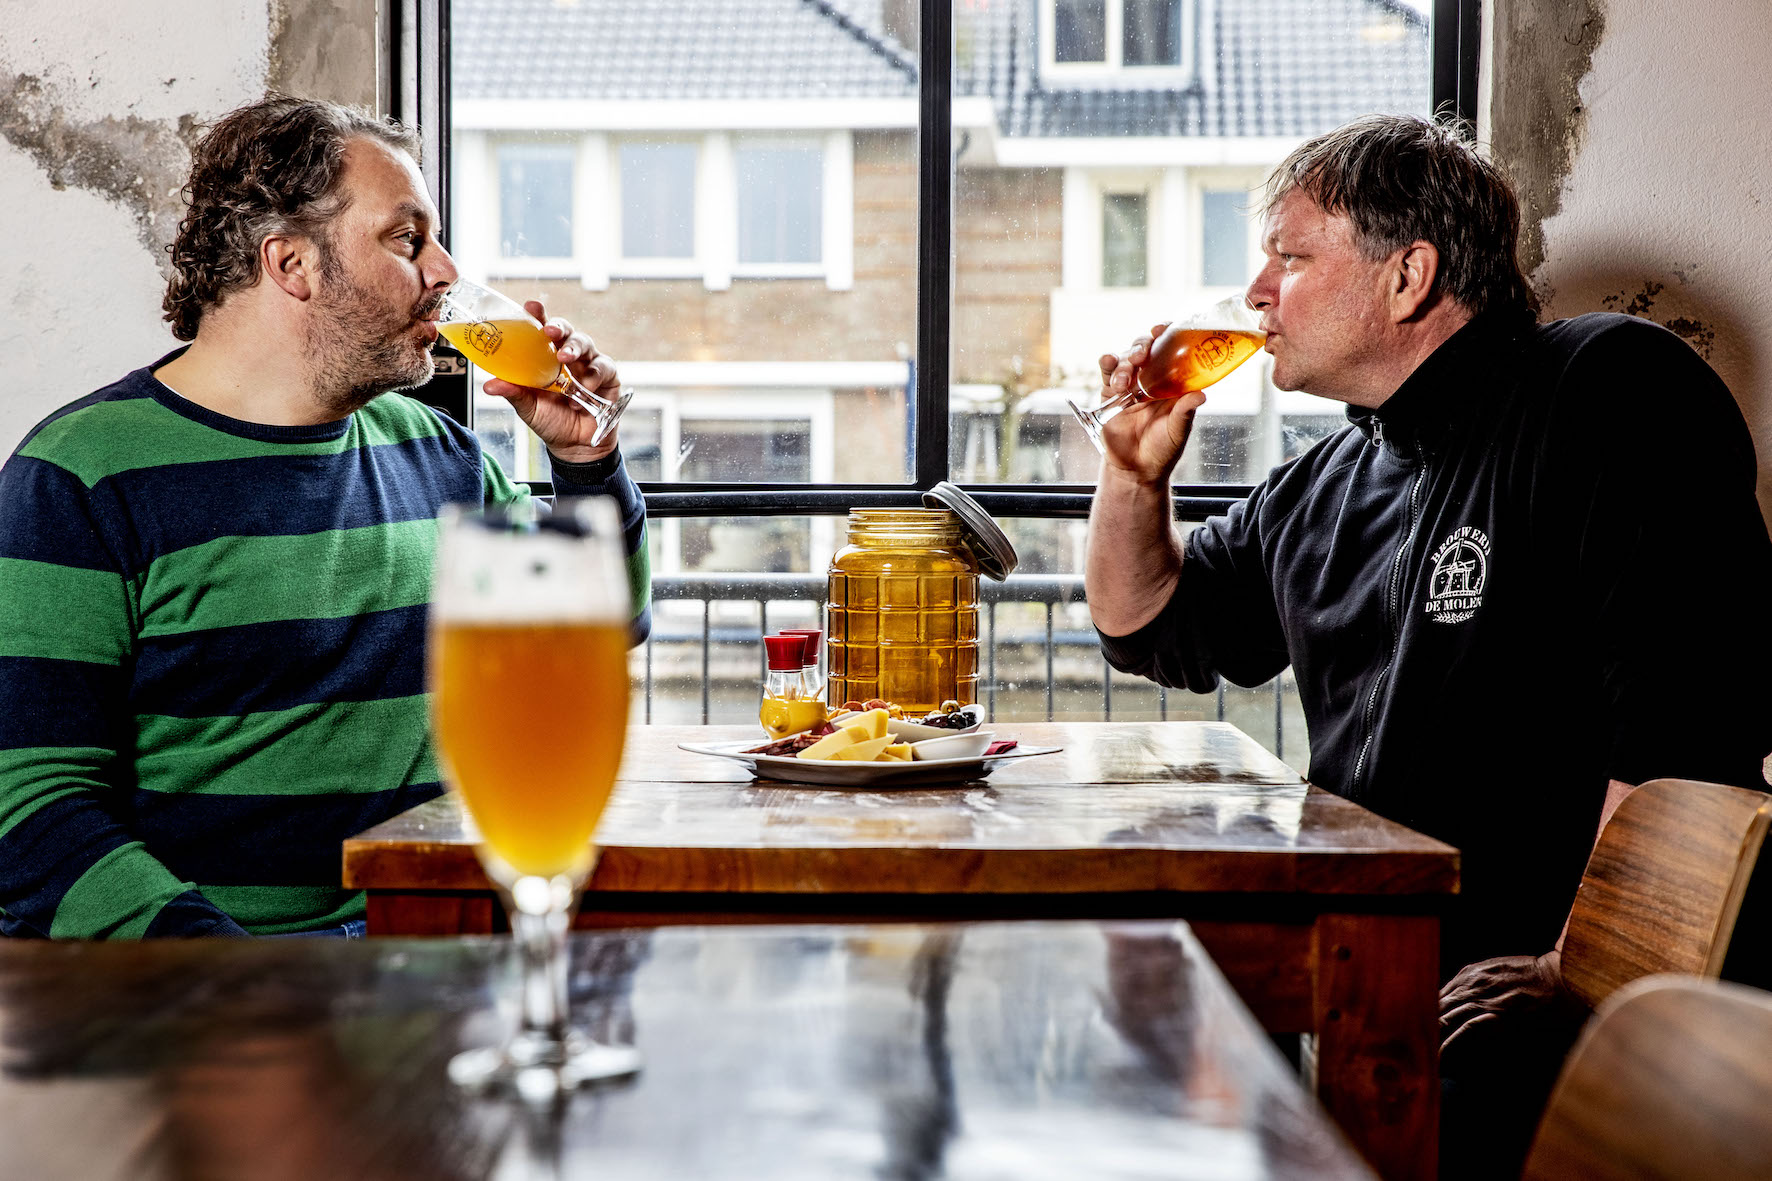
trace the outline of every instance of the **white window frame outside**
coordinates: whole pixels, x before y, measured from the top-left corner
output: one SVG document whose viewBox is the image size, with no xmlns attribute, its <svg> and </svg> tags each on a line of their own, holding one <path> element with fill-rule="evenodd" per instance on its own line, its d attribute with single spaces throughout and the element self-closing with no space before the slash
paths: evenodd
<svg viewBox="0 0 1772 1181">
<path fill-rule="evenodd" d="M 835 132 L 816 137 L 789 133 L 746 133 L 734 136 L 733 148 L 815 148 L 820 152 L 821 180 L 819 259 L 811 262 L 740 262 L 737 258 L 738 177 L 734 169 L 732 193 L 733 247 L 731 273 L 734 278 L 829 278 L 835 269 L 830 264 L 834 257 L 845 265 L 840 287 L 832 283 L 833 289 L 846 289 L 853 284 L 853 203 L 852 188 L 853 166 L 851 137 L 847 133 Z M 832 227 L 833 216 L 841 223 Z M 832 187 L 841 189 L 833 196 Z"/>
<path fill-rule="evenodd" d="M 491 160 L 488 180 L 494 209 L 492 225 L 497 244 L 496 258 L 492 264 L 500 275 L 517 275 L 537 277 L 572 277 L 579 273 L 577 242 L 582 222 L 579 211 L 578 188 L 581 182 L 580 154 L 575 143 L 555 137 L 500 136 L 489 144 Z M 532 255 L 509 256 L 503 255 L 503 153 L 506 148 L 532 146 L 562 149 L 570 154 L 573 167 L 571 205 L 570 209 L 572 250 L 566 256 Z"/>
<path fill-rule="evenodd" d="M 1266 173 L 1255 169 L 1194 168 L 1189 170 L 1187 190 L 1187 222 L 1188 228 L 1186 273 L 1188 282 L 1213 299 L 1234 293 L 1247 286 L 1207 285 L 1204 280 L 1204 200 L 1206 191 L 1241 190 L 1246 194 L 1246 203 L 1252 212 L 1258 208 Z M 1246 235 L 1246 272 L 1251 280 L 1258 271 L 1262 260 L 1259 220 L 1251 220 Z"/>
<path fill-rule="evenodd" d="M 611 215 L 606 240 L 607 274 L 613 278 L 701 278 L 707 290 L 728 290 L 736 279 L 823 278 L 829 290 L 852 290 L 854 249 L 853 142 L 850 131 L 745 133 L 721 130 L 706 132 L 696 138 L 695 254 L 689 259 L 626 258 L 621 252 L 619 153 L 623 142 L 693 142 L 686 135 L 608 136 L 607 162 Z M 737 258 L 737 181 L 733 150 L 739 143 L 817 144 L 822 153 L 821 260 L 815 263 L 740 264 Z"/>
<path fill-rule="evenodd" d="M 1039 23 L 1040 71 L 1043 79 L 1064 87 L 1177 87 L 1186 85 L 1195 71 L 1196 61 L 1194 38 L 1196 0 L 1180 0 L 1180 62 L 1172 66 L 1128 66 L 1123 63 L 1124 0 L 1105 0 L 1105 60 L 1101 62 L 1059 62 L 1056 57 L 1056 0 L 1039 0 Z"/>
<path fill-rule="evenodd" d="M 715 275 L 709 275 L 705 260 L 710 253 L 718 253 L 718 247 L 707 239 L 718 229 L 709 207 L 711 195 L 724 177 L 730 177 L 730 151 L 710 150 L 708 140 L 716 140 L 725 147 L 726 133 L 713 133 L 706 137 L 655 133 L 645 136 L 607 136 L 609 189 L 611 217 L 607 220 L 604 247 L 611 278 L 704 278 L 710 288 L 716 288 Z M 661 145 L 674 143 L 692 148 L 693 170 L 693 218 L 691 254 L 687 257 L 626 256 L 623 245 L 623 207 L 621 150 L 629 144 Z"/>
<path fill-rule="evenodd" d="M 570 257 L 506 256 L 502 253 L 502 220 L 499 151 L 508 144 L 560 145 L 558 136 L 474 129 L 458 132 L 455 145 L 454 198 L 457 239 L 450 246 L 465 276 L 476 281 L 518 278 L 579 278 L 587 290 L 608 287 L 607 270 L 594 264 L 599 257 L 599 227 L 608 219 L 604 192 L 608 180 L 597 166 L 603 158 L 599 134 L 586 134 L 575 137 L 572 218 L 572 253 Z"/>
<path fill-rule="evenodd" d="M 1066 168 L 1063 183 L 1062 283 L 1071 290 L 1146 291 L 1161 288 L 1171 280 L 1173 268 L 1169 264 L 1173 234 L 1168 210 L 1173 201 L 1162 170 Z M 1111 288 L 1103 286 L 1106 196 L 1135 193 L 1146 196 L 1146 283 L 1143 287 Z"/>
</svg>

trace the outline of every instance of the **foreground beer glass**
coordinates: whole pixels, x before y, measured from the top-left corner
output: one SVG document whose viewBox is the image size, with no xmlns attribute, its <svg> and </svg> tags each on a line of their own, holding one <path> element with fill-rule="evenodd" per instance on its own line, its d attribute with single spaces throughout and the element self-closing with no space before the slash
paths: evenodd
<svg viewBox="0 0 1772 1181">
<path fill-rule="evenodd" d="M 1265 339 L 1257 314 L 1250 310 L 1240 295 L 1222 300 L 1209 309 L 1171 324 L 1152 344 L 1148 361 L 1140 367 L 1137 383 L 1129 390 L 1086 409 L 1073 402 L 1068 403 L 1098 451 L 1105 451 L 1101 430 L 1107 421 L 1129 407 L 1155 400 L 1170 399 L 1206 388 L 1229 374 L 1263 347 Z"/>
<path fill-rule="evenodd" d="M 475 1089 L 510 1086 L 527 1097 L 634 1072 L 640 1065 L 636 1050 L 597 1045 L 569 1027 L 565 940 L 576 895 L 596 859 L 591 838 L 613 788 L 625 738 L 629 699 L 627 655 L 629 601 L 618 514 L 612 500 L 594 497 L 562 501 L 551 515 L 533 501 L 483 513 L 447 509 L 440 524 L 429 649 L 435 732 L 446 777 L 458 791 L 481 836 L 479 859 L 504 896 L 522 963 L 521 1025 L 504 1047 L 471 1049 L 453 1058 L 449 1074 L 458 1083 Z"/>
<path fill-rule="evenodd" d="M 633 394 L 625 390 L 612 402 L 577 381 L 558 360 L 556 344 L 548 338 L 541 324 L 517 303 L 501 293 L 467 280 L 458 281 L 443 297 L 438 322 L 439 333 L 485 372 L 517 385 L 561 393 L 594 417 L 597 424 L 592 443 L 600 442 L 613 429 Z"/>
</svg>

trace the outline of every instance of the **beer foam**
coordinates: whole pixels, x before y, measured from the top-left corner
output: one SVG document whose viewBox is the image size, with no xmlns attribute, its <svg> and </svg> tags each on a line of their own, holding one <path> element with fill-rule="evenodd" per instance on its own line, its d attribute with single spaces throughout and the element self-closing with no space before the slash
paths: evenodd
<svg viewBox="0 0 1772 1181">
<path fill-rule="evenodd" d="M 506 534 L 467 528 L 445 533 L 439 545 L 432 611 L 435 620 L 449 623 L 530 625 L 599 622 L 626 624 L 631 608 L 625 568 L 604 545 L 586 544 L 554 533 Z"/>
<path fill-rule="evenodd" d="M 1229 296 L 1209 307 L 1172 321 L 1170 326 L 1205 331 L 1220 331 L 1245 334 L 1265 339 L 1265 332 L 1260 326 L 1259 314 L 1248 307 L 1243 296 Z"/>
</svg>

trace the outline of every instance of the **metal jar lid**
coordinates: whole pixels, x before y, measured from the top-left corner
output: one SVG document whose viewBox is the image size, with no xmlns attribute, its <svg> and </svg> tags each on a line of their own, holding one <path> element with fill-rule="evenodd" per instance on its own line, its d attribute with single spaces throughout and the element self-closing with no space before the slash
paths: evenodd
<svg viewBox="0 0 1772 1181">
<path fill-rule="evenodd" d="M 962 540 L 977 560 L 982 573 L 996 581 L 1004 581 L 1018 564 L 1018 557 L 1012 543 L 992 518 L 977 501 L 951 482 L 943 481 L 922 494 L 923 504 L 929 508 L 946 508 L 960 520 Z"/>
</svg>

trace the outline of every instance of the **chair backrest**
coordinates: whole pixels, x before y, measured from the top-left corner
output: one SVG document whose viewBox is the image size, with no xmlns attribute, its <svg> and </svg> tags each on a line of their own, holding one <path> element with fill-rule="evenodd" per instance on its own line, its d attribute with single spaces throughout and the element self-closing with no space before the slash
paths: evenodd
<svg viewBox="0 0 1772 1181">
<path fill-rule="evenodd" d="M 1600 833 L 1573 904 L 1562 953 L 1562 974 L 1571 991 L 1594 1007 L 1625 983 L 1660 972 L 1713 977 L 1719 974 L 1745 891 L 1772 818 L 1772 798 L 1761 792 L 1695 781 L 1664 779 L 1644 783 L 1625 797 Z"/>
<path fill-rule="evenodd" d="M 1619 1181 L 1654 1178 L 1666 1181 L 1761 1181 L 1772 1176 L 1772 994 L 1743 986 L 1681 977 L 1654 977 L 1626 986 L 1600 1007 L 1565 1065 L 1525 1165 L 1524 1181 Z"/>
</svg>

